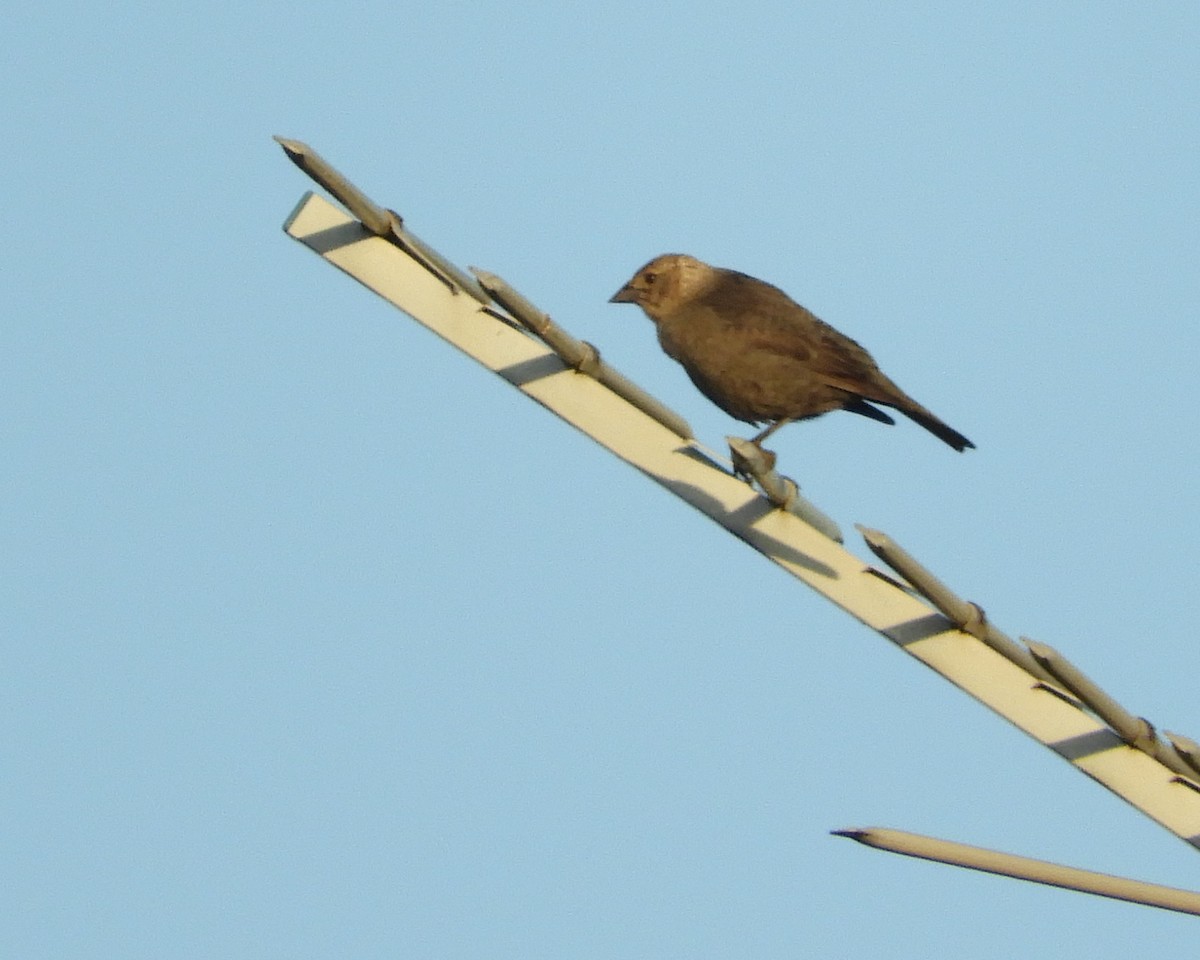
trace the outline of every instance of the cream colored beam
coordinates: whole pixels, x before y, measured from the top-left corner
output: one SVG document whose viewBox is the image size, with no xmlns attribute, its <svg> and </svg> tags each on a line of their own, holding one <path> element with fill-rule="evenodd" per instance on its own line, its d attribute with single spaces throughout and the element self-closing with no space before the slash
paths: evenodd
<svg viewBox="0 0 1200 960">
<path fill-rule="evenodd" d="M 689 441 L 591 376 L 572 368 L 514 320 L 447 282 L 447 271 L 435 269 L 394 242 L 374 234 L 323 199 L 308 194 L 284 226 L 293 237 L 710 518 L 784 569 L 1017 726 L 1193 846 L 1200 847 L 1200 790 L 1195 782 L 1127 743 L 1076 700 L 1010 658 L 978 638 L 977 624 L 963 623 L 968 632 L 890 576 L 883 574 L 789 511 L 780 509 L 731 472 L 726 461 L 694 441 Z M 1033 663 L 1024 650 L 1016 659 Z"/>
</svg>

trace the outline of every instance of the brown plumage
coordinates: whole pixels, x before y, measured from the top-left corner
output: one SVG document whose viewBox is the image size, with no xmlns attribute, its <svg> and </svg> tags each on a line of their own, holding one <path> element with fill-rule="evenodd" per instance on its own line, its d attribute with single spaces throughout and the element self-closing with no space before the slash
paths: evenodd
<svg viewBox="0 0 1200 960">
<path fill-rule="evenodd" d="M 815 316 L 776 287 L 739 272 L 713 267 L 687 255 L 665 254 L 645 264 L 609 302 L 638 304 L 655 324 L 663 351 L 681 364 L 702 393 L 732 417 L 754 424 L 768 424 L 754 439 L 757 444 L 782 425 L 842 408 L 892 425 L 893 419 L 872 405 L 877 403 L 899 411 L 960 452 L 975 445 L 901 390 L 881 372 L 865 349 Z"/>
</svg>

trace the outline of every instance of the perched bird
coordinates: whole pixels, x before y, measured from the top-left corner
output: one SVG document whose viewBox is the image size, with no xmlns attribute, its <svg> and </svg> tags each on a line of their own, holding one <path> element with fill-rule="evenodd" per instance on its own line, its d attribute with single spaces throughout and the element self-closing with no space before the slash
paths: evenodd
<svg viewBox="0 0 1200 960">
<path fill-rule="evenodd" d="M 781 426 L 842 408 L 891 425 L 895 420 L 871 404 L 888 406 L 910 418 L 956 450 L 972 449 L 975 445 L 906 394 L 881 371 L 865 349 L 824 322 L 776 287 L 740 272 L 714 267 L 687 255 L 665 254 L 647 263 L 609 301 L 638 304 L 655 324 L 662 349 L 682 365 L 697 388 L 721 409 L 739 420 L 766 426 L 752 441 L 758 445 Z"/>
</svg>

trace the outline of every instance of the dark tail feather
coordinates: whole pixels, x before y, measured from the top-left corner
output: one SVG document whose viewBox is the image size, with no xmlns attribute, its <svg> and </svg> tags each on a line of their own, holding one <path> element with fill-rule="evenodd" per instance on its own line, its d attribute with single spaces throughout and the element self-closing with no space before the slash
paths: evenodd
<svg viewBox="0 0 1200 960">
<path fill-rule="evenodd" d="M 913 407 L 896 407 L 897 410 L 930 432 L 957 451 L 961 452 L 968 448 L 975 448 L 974 444 L 967 438 L 950 427 L 923 407 L 914 405 Z"/>
<path fill-rule="evenodd" d="M 855 397 L 845 405 L 844 409 L 888 425 L 895 425 L 894 419 L 860 397 Z"/>
</svg>

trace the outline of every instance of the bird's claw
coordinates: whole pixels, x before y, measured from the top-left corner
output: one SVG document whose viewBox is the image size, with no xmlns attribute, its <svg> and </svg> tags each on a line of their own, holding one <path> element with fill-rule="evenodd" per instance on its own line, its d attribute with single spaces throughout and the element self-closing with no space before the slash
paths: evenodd
<svg viewBox="0 0 1200 960">
<path fill-rule="evenodd" d="M 775 452 L 764 449 L 757 441 L 733 437 L 728 438 L 734 475 L 748 482 L 752 481 L 757 475 L 773 472 L 777 459 Z"/>
</svg>

